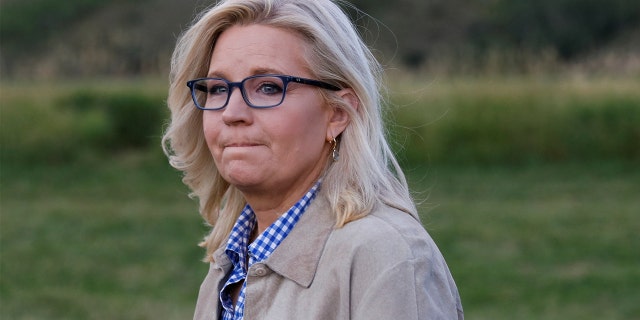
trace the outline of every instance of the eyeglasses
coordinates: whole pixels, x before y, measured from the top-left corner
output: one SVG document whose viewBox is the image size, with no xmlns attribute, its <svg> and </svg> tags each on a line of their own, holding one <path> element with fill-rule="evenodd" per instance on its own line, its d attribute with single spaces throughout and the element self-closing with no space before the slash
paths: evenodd
<svg viewBox="0 0 640 320">
<path fill-rule="evenodd" d="M 314 86 L 334 91 L 340 90 L 340 88 L 325 82 L 286 75 L 257 75 L 246 78 L 239 82 L 231 82 L 225 79 L 219 78 L 201 78 L 188 81 L 187 84 L 191 91 L 192 98 L 197 108 L 204 110 L 220 110 L 227 106 L 234 87 L 239 88 L 244 100 L 250 107 L 257 108 L 270 108 L 280 105 L 284 100 L 287 90 L 287 86 L 291 82 Z"/>
</svg>

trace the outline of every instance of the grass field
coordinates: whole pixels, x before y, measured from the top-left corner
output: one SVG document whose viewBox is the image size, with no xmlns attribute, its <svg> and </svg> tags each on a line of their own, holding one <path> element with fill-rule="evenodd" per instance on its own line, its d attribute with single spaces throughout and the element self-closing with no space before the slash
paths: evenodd
<svg viewBox="0 0 640 320">
<path fill-rule="evenodd" d="M 429 200 L 435 207 L 423 220 L 443 251 L 457 280 L 465 305 L 468 319 L 635 319 L 639 315 L 640 257 L 637 250 L 640 246 L 640 220 L 638 216 L 640 209 L 640 173 L 634 163 L 625 165 L 600 163 L 596 164 L 572 164 L 525 167 L 461 167 L 435 168 L 423 182 L 414 184 L 414 189 L 421 190 L 430 185 L 432 191 Z"/>
<path fill-rule="evenodd" d="M 640 268 L 639 246 L 640 173 L 633 164 L 601 163 L 552 165 L 529 167 L 458 167 L 436 166 L 409 169 L 413 189 L 421 192 L 415 196 L 423 199 L 423 221 L 444 254 L 459 286 L 468 319 L 631 319 L 640 314 Z M 187 191 L 180 183 L 178 174 L 156 157 L 129 155 L 103 162 L 77 165 L 33 166 L 2 165 L 2 287 L 2 319 L 185 319 L 191 317 L 199 284 L 205 275 L 207 266 L 199 261 L 202 253 L 195 245 L 206 230 L 196 211 L 197 204 L 186 197 Z"/>
<path fill-rule="evenodd" d="M 467 319 L 639 319 L 640 309 L 640 216 L 640 125 L 640 79 L 456 79 L 452 81 L 397 79 L 389 94 L 395 108 L 389 115 L 399 124 L 389 127 L 420 205 L 423 221 L 444 254 L 460 290 Z M 42 84 L 0 83 L 1 122 L 0 193 L 0 319 L 191 319 L 198 289 L 208 267 L 199 261 L 204 253 L 196 245 L 207 230 L 197 212 L 197 205 L 158 149 L 162 123 L 153 121 L 166 116 L 164 83 L 108 80 L 79 83 Z"/>
</svg>

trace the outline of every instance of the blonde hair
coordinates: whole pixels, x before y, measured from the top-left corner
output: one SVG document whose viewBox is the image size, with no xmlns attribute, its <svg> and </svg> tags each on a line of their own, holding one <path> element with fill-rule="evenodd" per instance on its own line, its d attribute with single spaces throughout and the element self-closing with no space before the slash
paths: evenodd
<svg viewBox="0 0 640 320">
<path fill-rule="evenodd" d="M 345 103 L 333 93 L 326 93 L 325 98 L 330 105 L 346 110 L 350 117 L 350 123 L 340 136 L 340 159 L 327 167 L 320 192 L 329 202 L 338 228 L 349 222 L 365 216 L 378 204 L 383 203 L 400 209 L 418 218 L 417 211 L 409 192 L 405 177 L 387 142 L 382 121 L 380 82 L 382 69 L 360 37 L 350 20 L 337 4 L 329 0 L 227 0 L 220 2 L 199 16 L 194 23 L 179 39 L 172 58 L 168 105 L 171 111 L 171 121 L 163 138 L 163 147 L 172 166 L 184 173 L 183 182 L 192 189 L 192 197 L 199 198 L 201 215 L 213 228 L 201 244 L 207 251 L 206 261 L 213 261 L 212 253 L 225 242 L 239 214 L 246 202 L 241 193 L 223 179 L 217 170 L 204 139 L 202 123 L 202 111 L 194 107 L 186 81 L 207 75 L 212 50 L 218 36 L 225 30 L 234 25 L 260 24 L 286 29 L 300 34 L 312 50 L 307 50 L 306 59 L 308 69 L 316 78 L 354 91 L 359 101 L 357 109 Z"/>
</svg>

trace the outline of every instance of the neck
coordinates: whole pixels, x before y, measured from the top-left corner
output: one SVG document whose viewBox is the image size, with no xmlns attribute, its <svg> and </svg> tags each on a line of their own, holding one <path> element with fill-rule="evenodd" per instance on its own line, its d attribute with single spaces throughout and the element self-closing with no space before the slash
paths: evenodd
<svg viewBox="0 0 640 320">
<path fill-rule="evenodd" d="M 319 175 L 310 175 L 306 178 L 290 185 L 295 187 L 281 188 L 271 188 L 265 191 L 260 192 L 257 190 L 241 190 L 247 202 L 251 207 L 256 217 L 257 223 L 257 235 L 259 235 L 297 202 L 309 191 L 319 178 Z"/>
</svg>

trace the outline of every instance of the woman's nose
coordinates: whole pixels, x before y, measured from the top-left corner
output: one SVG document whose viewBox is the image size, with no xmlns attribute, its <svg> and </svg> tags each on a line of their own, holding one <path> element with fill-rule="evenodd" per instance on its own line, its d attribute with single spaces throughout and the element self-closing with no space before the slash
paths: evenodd
<svg viewBox="0 0 640 320">
<path fill-rule="evenodd" d="M 222 118 L 225 124 L 229 125 L 240 124 L 248 124 L 252 123 L 252 108 L 247 104 L 243 98 L 240 88 L 233 88 L 230 92 L 229 100 L 227 105 L 223 110 Z"/>
</svg>

